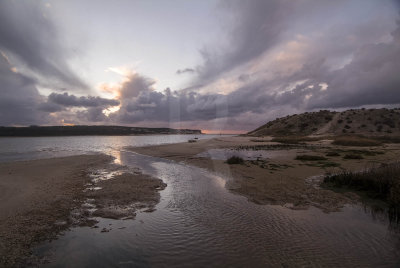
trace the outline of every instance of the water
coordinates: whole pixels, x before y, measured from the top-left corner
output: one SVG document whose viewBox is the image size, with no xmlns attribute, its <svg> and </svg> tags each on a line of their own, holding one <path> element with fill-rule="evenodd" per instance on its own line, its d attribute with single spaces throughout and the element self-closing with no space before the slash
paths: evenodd
<svg viewBox="0 0 400 268">
<path fill-rule="evenodd" d="M 151 145 L 186 142 L 190 139 L 198 138 L 199 139 L 205 139 L 215 137 L 219 135 L 152 135 L 150 136 L 78 136 L 56 137 L 20 137 L 4 138 L 0 137 L 0 162 L 58 157 L 97 152 L 107 153 L 108 154 L 121 149 L 126 146 L 131 146 L 135 147 Z"/>
<path fill-rule="evenodd" d="M 79 227 L 67 232 L 57 240 L 50 243 L 46 243 L 35 249 L 36 254 L 49 257 L 51 261 L 46 267 L 300 267 L 400 267 L 399 237 L 388 228 L 389 222 L 383 217 L 373 217 L 360 206 L 347 206 L 343 211 L 327 214 L 315 208 L 295 211 L 281 206 L 259 205 L 247 201 L 245 197 L 232 193 L 225 189 L 225 183 L 229 180 L 206 170 L 163 159 L 144 156 L 123 150 L 124 146 L 134 143 L 132 138 L 143 139 L 140 144 L 137 140 L 135 145 L 154 142 L 159 143 L 162 138 L 157 139 L 153 137 L 98 137 L 88 139 L 84 137 L 71 137 L 74 141 L 70 140 L 58 143 L 58 148 L 74 151 L 101 151 L 110 153 L 123 165 L 142 168 L 143 172 L 160 178 L 169 185 L 161 193 L 161 199 L 154 212 L 149 213 L 139 212 L 134 220 L 119 220 L 99 219 L 99 228 Z M 35 148 L 51 148 L 55 142 L 35 141 L 35 145 L 28 146 L 30 152 Z M 111 232 L 103 233 L 99 232 L 104 228 L 111 228 Z M 81 145 L 72 145 L 76 140 Z M 28 140 L 20 144 L 29 144 Z M 187 136 L 181 138 L 187 141 Z"/>
<path fill-rule="evenodd" d="M 165 160 L 122 151 L 116 156 L 123 165 L 140 166 L 145 173 L 161 178 L 168 186 L 161 194 L 161 200 L 153 213 L 138 213 L 135 220 L 120 221 L 100 219 L 99 229 L 91 229 L 87 227 L 74 229 L 58 240 L 43 246 L 37 251 L 43 254 L 50 253 L 53 260 L 47 267 L 108 267 L 271 267 L 291 267 L 295 266 L 316 267 L 396 267 L 400 265 L 397 245 L 398 237 L 390 232 L 384 219 L 374 219 L 359 206 L 348 206 L 342 212 L 326 214 L 315 208 L 301 211 L 292 210 L 279 206 L 257 205 L 247 201 L 244 197 L 230 193 L 225 188 L 226 179 L 220 177 L 203 169 Z M 99 233 L 104 227 L 113 229 L 107 233 Z"/>
</svg>

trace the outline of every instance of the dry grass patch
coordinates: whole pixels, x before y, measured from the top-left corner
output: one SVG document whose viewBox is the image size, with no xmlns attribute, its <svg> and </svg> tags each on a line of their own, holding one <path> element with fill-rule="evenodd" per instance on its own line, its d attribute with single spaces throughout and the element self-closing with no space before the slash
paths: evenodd
<svg viewBox="0 0 400 268">
<path fill-rule="evenodd" d="M 323 139 L 326 137 L 317 137 L 299 136 L 287 136 L 285 137 L 275 137 L 270 141 L 275 142 L 277 142 L 287 144 L 297 144 L 307 142 L 318 141 Z"/>
<path fill-rule="evenodd" d="M 350 146 L 378 146 L 382 145 L 382 142 L 381 141 L 369 138 L 367 138 L 360 136 L 339 136 L 334 138 L 333 145 Z"/>
<path fill-rule="evenodd" d="M 360 191 L 366 191 L 370 197 L 382 199 L 386 201 L 394 209 L 398 212 L 400 212 L 400 162 L 394 162 L 396 163 L 382 164 L 381 166 L 369 169 L 359 172 L 344 171 L 337 174 L 325 176 L 323 183 L 328 186 L 339 187 L 345 187 Z"/>
<path fill-rule="evenodd" d="M 310 155 L 299 155 L 294 159 L 304 161 L 317 161 L 326 160 L 328 159 L 322 156 Z"/>
</svg>

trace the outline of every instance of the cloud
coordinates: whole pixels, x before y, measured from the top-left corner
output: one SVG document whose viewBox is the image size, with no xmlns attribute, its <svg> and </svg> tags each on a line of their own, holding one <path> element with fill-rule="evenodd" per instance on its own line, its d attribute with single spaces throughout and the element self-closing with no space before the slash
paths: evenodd
<svg viewBox="0 0 400 268">
<path fill-rule="evenodd" d="M 71 54 L 62 41 L 59 31 L 51 20 L 50 15 L 45 15 L 48 11 L 41 2 L 29 0 L 23 1 L 0 0 L 0 50 L 13 57 L 32 72 L 41 77 L 38 81 L 60 87 L 67 86 L 74 89 L 87 89 L 88 87 L 85 82 L 72 71 L 67 62 Z"/>
<path fill-rule="evenodd" d="M 176 91 L 168 88 L 162 91 L 155 90 L 155 80 L 125 68 L 109 69 L 122 75 L 124 79 L 117 85 L 103 84 L 102 89 L 115 95 L 115 99 L 87 96 L 79 97 L 69 93 L 52 93 L 47 97 L 40 95 L 35 87 L 38 82 L 25 74 L 11 71 L 14 56 L 18 58 L 30 68 L 41 74 L 61 81 L 65 84 L 72 84 L 79 80 L 69 68 L 66 62 L 69 55 L 60 43 L 57 31 L 50 21 L 41 16 L 41 9 L 33 4 L 31 9 L 22 9 L 33 2 L 4 1 L 0 5 L 0 50 L 11 56 L 9 62 L 4 55 L 0 55 L 0 124 L 28 124 L 44 122 L 100 123 L 157 126 L 188 127 L 210 129 L 250 130 L 277 116 L 318 109 L 357 107 L 365 105 L 389 105 L 400 104 L 400 75 L 400 25 L 395 23 L 399 18 L 399 7 L 395 1 L 353 0 L 346 1 L 274 0 L 269 1 L 259 0 L 221 1 L 222 19 L 226 36 L 221 36 L 221 44 L 208 45 L 200 50 L 202 62 L 193 68 L 177 70 L 177 74 L 192 73 L 192 83 L 184 90 Z M 104 109 L 119 106 L 105 115 Z"/>
<path fill-rule="evenodd" d="M 197 72 L 192 68 L 187 68 L 183 69 L 178 69 L 176 72 L 176 74 L 193 73 Z"/>
<path fill-rule="evenodd" d="M 225 13 L 225 23 L 228 34 L 226 42 L 227 45 L 222 48 L 211 48 L 207 46 L 201 49 L 200 52 L 203 59 L 203 63 L 196 67 L 200 80 L 209 82 L 240 65 L 245 63 L 259 56 L 270 48 L 279 43 L 289 23 L 292 19 L 292 14 L 295 7 L 301 5 L 295 1 L 277 0 L 266 1 L 262 0 L 243 1 L 235 0 L 233 1 L 221 1 L 220 5 Z"/>
<path fill-rule="evenodd" d="M 374 1 L 267 1 L 224 1 L 222 7 L 229 15 L 227 46 L 214 48 L 207 47 L 201 51 L 203 63 L 196 67 L 197 75 L 188 91 L 205 92 L 216 91 L 225 92 L 220 88 L 232 88 L 224 96 L 207 94 L 197 95 L 195 104 L 190 107 L 196 107 L 203 114 L 221 99 L 225 99 L 226 114 L 231 118 L 241 118 L 245 114 L 250 114 L 254 117 L 265 114 L 265 121 L 272 119 L 268 115 L 285 114 L 324 108 L 335 108 L 357 107 L 365 105 L 385 105 L 400 104 L 400 95 L 398 91 L 400 84 L 398 72 L 400 51 L 399 26 L 395 24 L 399 17 L 399 7 L 397 1 L 387 1 L 384 6 Z M 221 118 L 218 114 L 214 114 L 214 118 Z M 271 109 L 280 113 L 270 113 Z M 208 99 L 205 106 L 203 99 Z M 358 7 L 363 3 L 363 9 Z"/>
<path fill-rule="evenodd" d="M 120 106 L 119 110 L 109 115 L 110 121 L 126 124 L 132 124 L 140 122 L 160 122 L 169 123 L 198 121 L 232 117 L 245 113 L 258 113 L 262 110 L 261 106 L 266 102 L 266 96 L 259 97 L 261 95 L 248 96 L 246 88 L 241 88 L 227 95 L 210 93 L 208 94 L 201 94 L 190 91 L 173 91 L 168 88 L 161 92 L 156 91 L 153 87 L 154 81 L 137 73 L 134 73 L 124 78 L 120 85 L 116 85 L 114 91 L 118 91 Z"/>
<path fill-rule="evenodd" d="M 73 95 L 71 95 L 67 93 L 60 94 L 56 93 L 51 93 L 48 97 L 48 102 L 68 107 L 103 107 L 116 106 L 120 104 L 118 100 L 102 98 L 97 96 L 96 97 L 92 96 L 85 96 L 77 97 Z"/>
<path fill-rule="evenodd" d="M 46 113 L 40 111 L 39 108 L 44 99 L 39 93 L 35 86 L 35 81 L 32 79 L 21 74 L 13 72 L 11 69 L 12 67 L 6 58 L 0 54 L 0 125 L 27 125 L 45 122 L 49 119 Z"/>
</svg>

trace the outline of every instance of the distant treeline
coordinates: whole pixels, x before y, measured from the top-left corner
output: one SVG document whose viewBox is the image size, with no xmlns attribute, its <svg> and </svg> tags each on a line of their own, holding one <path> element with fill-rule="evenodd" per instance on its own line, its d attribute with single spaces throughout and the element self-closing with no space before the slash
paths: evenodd
<svg viewBox="0 0 400 268">
<path fill-rule="evenodd" d="M 163 134 L 201 134 L 201 130 L 180 129 L 162 128 L 127 127 L 125 126 L 92 126 L 78 125 L 76 126 L 41 126 L 19 127 L 4 127 L 0 126 L 0 137 L 16 137 L 39 136 L 70 136 L 93 135 L 140 135 Z"/>
</svg>

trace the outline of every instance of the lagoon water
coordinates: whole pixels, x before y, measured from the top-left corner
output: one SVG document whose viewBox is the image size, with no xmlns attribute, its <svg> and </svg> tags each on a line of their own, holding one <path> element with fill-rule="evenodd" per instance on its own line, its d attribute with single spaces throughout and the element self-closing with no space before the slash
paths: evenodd
<svg viewBox="0 0 400 268">
<path fill-rule="evenodd" d="M 14 152 L 19 158 L 26 159 L 42 156 L 57 155 L 58 151 L 70 153 L 95 151 L 112 154 L 121 164 L 140 168 L 143 172 L 160 178 L 169 185 L 161 193 L 161 200 L 152 213 L 139 212 L 134 220 L 121 220 L 99 219 L 99 228 L 79 227 L 67 232 L 57 240 L 40 246 L 35 251 L 36 255 L 48 257 L 52 261 L 44 266 L 51 267 L 306 267 L 400 267 L 399 236 L 390 229 L 386 218 L 379 215 L 368 213 L 366 208 L 359 206 L 348 206 L 341 211 L 327 214 L 316 208 L 305 210 L 292 210 L 281 206 L 259 205 L 249 202 L 245 197 L 231 193 L 224 186 L 229 179 L 203 169 L 167 160 L 141 155 L 123 150 L 124 146 L 186 141 L 191 137 L 185 135 L 177 137 L 124 137 L 120 139 L 113 137 L 74 137 L 49 139 L 49 143 L 41 138 L 15 138 L 5 141 L 0 139 L 2 160 L 19 159 L 10 157 Z M 18 142 L 19 149 L 10 145 L 3 146 L 11 142 Z M 111 229 L 110 232 L 100 233 L 103 228 Z M 22 148 L 29 148 L 25 153 Z"/>
<path fill-rule="evenodd" d="M 142 146 L 173 143 L 186 142 L 190 139 L 196 138 L 201 139 L 213 138 L 220 135 L 151 135 L 147 136 L 77 136 L 55 137 L 20 137 L 0 138 L 0 162 L 23 160 L 37 159 L 84 154 L 96 152 L 109 154 L 112 152 L 121 150 L 124 146 L 132 146 L 137 147 Z"/>
</svg>

